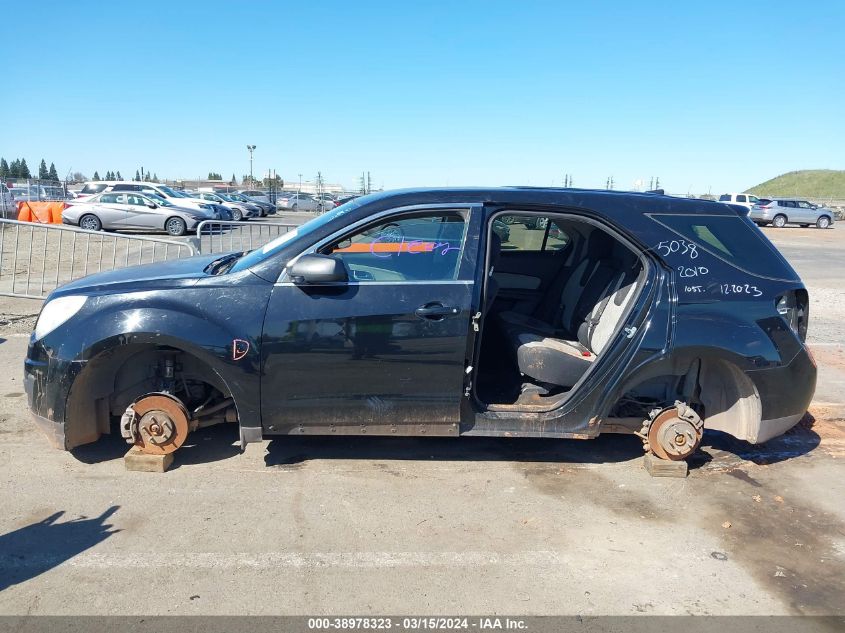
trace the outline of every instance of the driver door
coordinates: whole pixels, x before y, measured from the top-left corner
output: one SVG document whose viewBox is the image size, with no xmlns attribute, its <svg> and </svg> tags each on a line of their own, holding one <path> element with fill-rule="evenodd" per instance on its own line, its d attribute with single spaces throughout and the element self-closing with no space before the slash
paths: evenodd
<svg viewBox="0 0 845 633">
<path fill-rule="evenodd" d="M 335 235 L 318 244 L 313 252 L 338 258 L 346 269 L 349 281 L 323 285 L 294 284 L 284 273 L 273 289 L 266 314 L 262 344 L 262 417 L 265 433 L 319 434 L 458 435 L 471 321 L 476 306 L 475 276 L 480 208 L 466 206 L 388 214 Z"/>
</svg>

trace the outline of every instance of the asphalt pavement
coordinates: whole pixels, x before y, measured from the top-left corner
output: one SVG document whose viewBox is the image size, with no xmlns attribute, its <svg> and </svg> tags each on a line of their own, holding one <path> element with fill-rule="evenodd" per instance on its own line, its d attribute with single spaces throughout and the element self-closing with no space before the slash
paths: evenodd
<svg viewBox="0 0 845 633">
<path fill-rule="evenodd" d="M 809 416 L 792 432 L 758 448 L 709 432 L 687 479 L 653 479 L 643 470 L 639 439 L 607 435 L 593 441 L 457 438 L 281 438 L 239 450 L 234 429 L 219 426 L 195 433 L 177 454 L 174 469 L 164 474 L 126 472 L 122 458 L 126 448 L 119 438 L 108 438 L 71 454 L 51 449 L 27 418 L 21 366 L 37 302 L 0 299 L 0 563 L 0 614 L 638 614 L 828 614 L 845 612 L 845 480 L 844 297 L 841 269 L 845 258 L 845 234 L 841 228 L 823 232 L 812 229 L 766 230 L 803 276 L 812 296 L 810 340 L 820 365 L 819 390 Z"/>
</svg>

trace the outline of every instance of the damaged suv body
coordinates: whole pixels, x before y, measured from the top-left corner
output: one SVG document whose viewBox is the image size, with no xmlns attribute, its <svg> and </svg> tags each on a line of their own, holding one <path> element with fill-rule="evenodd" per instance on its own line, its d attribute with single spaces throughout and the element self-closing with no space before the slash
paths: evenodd
<svg viewBox="0 0 845 633">
<path fill-rule="evenodd" d="M 175 451 L 193 428 L 227 422 L 239 425 L 241 446 L 276 434 L 341 434 L 593 438 L 604 432 L 636 433 L 654 456 L 679 461 L 697 448 L 704 429 L 717 429 L 752 443 L 761 443 L 793 426 L 805 412 L 815 389 L 816 367 L 805 343 L 809 296 L 796 273 L 747 217 L 747 208 L 650 194 L 562 189 L 503 188 L 400 191 L 357 198 L 251 252 L 198 257 L 97 274 L 56 289 L 45 304 L 29 345 L 25 368 L 26 388 L 34 417 L 58 448 L 69 449 L 116 430 L 146 453 Z M 510 226 L 506 241 L 494 229 L 494 222 Z"/>
</svg>

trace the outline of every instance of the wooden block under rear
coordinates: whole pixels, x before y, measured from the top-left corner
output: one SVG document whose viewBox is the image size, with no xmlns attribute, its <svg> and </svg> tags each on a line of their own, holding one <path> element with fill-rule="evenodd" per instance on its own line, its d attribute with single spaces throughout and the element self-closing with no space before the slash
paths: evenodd
<svg viewBox="0 0 845 633">
<path fill-rule="evenodd" d="M 688 463 L 684 460 L 674 461 L 661 459 L 648 452 L 644 457 L 644 466 L 648 473 L 653 477 L 668 477 L 685 478 L 688 473 Z"/>
<path fill-rule="evenodd" d="M 134 445 L 126 454 L 124 458 L 125 467 L 127 471 L 150 472 L 165 472 L 173 462 L 173 454 L 159 455 L 152 455 L 143 453 Z"/>
</svg>

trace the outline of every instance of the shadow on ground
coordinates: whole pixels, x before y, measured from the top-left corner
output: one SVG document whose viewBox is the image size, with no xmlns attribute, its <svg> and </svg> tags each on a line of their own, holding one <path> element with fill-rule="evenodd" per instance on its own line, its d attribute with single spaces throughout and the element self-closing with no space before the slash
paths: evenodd
<svg viewBox="0 0 845 633">
<path fill-rule="evenodd" d="M 587 464 L 618 463 L 637 459 L 643 456 L 641 439 L 632 435 L 607 434 L 592 440 L 535 439 L 529 438 L 336 436 L 276 436 L 269 443 L 264 463 L 269 467 L 299 464 L 312 460 L 325 459 L 467 461 L 497 461 Z M 690 468 L 695 469 L 731 457 L 749 461 L 758 465 L 775 463 L 808 454 L 820 444 L 820 437 L 812 428 L 815 419 L 808 413 L 799 425 L 782 436 L 761 445 L 753 445 L 718 431 L 706 431 L 701 448 L 689 461 Z M 171 470 L 183 465 L 210 463 L 230 458 L 240 453 L 236 425 L 218 425 L 192 433 L 185 445 L 178 450 Z M 81 462 L 91 464 L 122 458 L 130 448 L 118 434 L 110 434 L 93 443 L 76 448 L 71 453 Z"/>
<path fill-rule="evenodd" d="M 238 439 L 238 430 L 236 425 L 228 424 L 201 429 L 189 435 L 186 442 L 174 455 L 174 462 L 169 470 L 173 470 L 182 465 L 209 463 L 226 459 L 240 453 L 240 448 L 237 443 Z M 117 432 L 102 437 L 96 442 L 73 449 L 72 454 L 77 460 L 87 464 L 91 464 L 123 458 L 130 447 Z"/>
<path fill-rule="evenodd" d="M 120 530 L 112 530 L 112 525 L 105 522 L 120 508 L 113 505 L 96 518 L 83 517 L 63 522 L 58 522 L 65 512 L 57 512 L 38 522 L 0 536 L 0 592 L 13 585 L 22 583 L 55 567 L 103 541 Z"/>
</svg>

